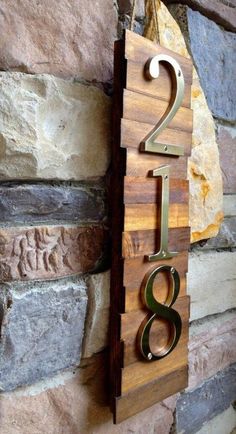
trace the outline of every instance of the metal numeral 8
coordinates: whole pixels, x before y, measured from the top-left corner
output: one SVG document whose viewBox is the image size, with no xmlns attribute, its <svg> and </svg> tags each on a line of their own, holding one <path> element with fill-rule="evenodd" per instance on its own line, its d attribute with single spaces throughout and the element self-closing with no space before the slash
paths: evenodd
<svg viewBox="0 0 236 434">
<path fill-rule="evenodd" d="M 179 293 L 180 281 L 179 274 L 175 268 L 167 265 L 162 265 L 153 270 L 149 275 L 145 277 L 142 292 L 143 301 L 147 308 L 151 310 L 152 314 L 146 317 L 140 326 L 138 333 L 138 346 L 144 358 L 150 361 L 160 359 L 166 356 L 174 349 L 178 342 L 181 334 L 182 324 L 180 316 L 171 306 L 174 304 Z M 167 345 L 158 353 L 153 353 L 150 348 L 150 331 L 154 320 L 159 317 L 166 320 L 170 323 L 171 331 L 170 339 Z M 166 272 L 170 274 L 171 285 L 170 285 L 167 298 L 164 304 L 161 303 L 156 300 L 153 294 L 153 288 L 154 280 L 159 272 Z"/>
</svg>

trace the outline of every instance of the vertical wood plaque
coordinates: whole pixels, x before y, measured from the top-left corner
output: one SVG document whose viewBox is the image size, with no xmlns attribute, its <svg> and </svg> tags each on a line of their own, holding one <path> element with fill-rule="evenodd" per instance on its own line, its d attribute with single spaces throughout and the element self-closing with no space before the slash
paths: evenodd
<svg viewBox="0 0 236 434">
<path fill-rule="evenodd" d="M 190 236 L 188 208 L 189 200 L 187 173 L 187 159 L 191 151 L 192 129 L 192 111 L 190 107 L 192 75 L 192 64 L 190 60 L 160 46 L 130 31 L 125 31 L 123 40 L 115 42 L 114 75 L 114 106 L 112 172 L 112 264 L 111 281 L 110 366 L 111 402 L 115 424 L 120 422 L 186 387 L 188 380 L 188 359 L 187 346 L 188 342 L 189 298 L 186 294 L 186 277 Z"/>
</svg>

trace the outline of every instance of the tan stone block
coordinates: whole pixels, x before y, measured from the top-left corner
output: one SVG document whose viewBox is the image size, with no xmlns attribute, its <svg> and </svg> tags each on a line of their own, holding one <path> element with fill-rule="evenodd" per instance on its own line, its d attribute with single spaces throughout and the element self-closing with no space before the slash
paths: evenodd
<svg viewBox="0 0 236 434">
<path fill-rule="evenodd" d="M 160 434 L 168 434 L 173 423 L 173 416 L 176 400 L 176 396 L 167 399 L 161 403 L 157 404 L 124 422 L 118 425 L 113 425 L 111 413 L 109 409 L 107 391 L 107 377 L 108 367 L 103 355 L 99 355 L 87 361 L 85 365 L 74 374 L 65 374 L 43 383 L 11 393 L 0 395 L 1 417 L 1 434 L 17 434 L 21 432 L 25 434 L 115 434 L 134 432 L 138 434 L 156 432 Z"/>
<path fill-rule="evenodd" d="M 225 251 L 219 252 L 203 251 L 205 252 L 196 251 L 189 254 L 189 267 L 187 279 L 188 281 L 188 293 L 191 297 L 190 314 L 191 321 L 197 319 L 210 315 L 223 312 L 236 306 L 236 293 L 235 289 L 236 285 L 236 269 L 235 265 L 236 257 L 236 252 Z"/>
<path fill-rule="evenodd" d="M 191 241 L 195 242 L 199 240 L 216 236 L 218 232 L 223 218 L 223 214 L 222 210 L 223 206 L 222 201 L 223 194 L 222 189 L 222 176 L 219 161 L 219 154 L 215 136 L 214 124 L 212 115 L 207 105 L 203 91 L 200 85 L 198 76 L 196 70 L 194 70 L 193 77 L 191 104 L 193 111 L 193 144 L 192 155 L 189 161 L 190 201 L 190 211 Z M 178 25 L 162 2 L 161 3 L 158 12 L 158 20 L 160 40 L 160 44 L 186 57 L 190 57 L 186 47 L 186 43 Z"/>
<path fill-rule="evenodd" d="M 65 226 L 40 226 L 36 227 L 30 227 L 0 228 L 0 280 L 5 282 L 16 280 L 29 280 L 54 279 L 60 277 L 91 271 L 94 269 L 103 255 L 106 238 L 106 231 L 101 227 L 92 226 L 90 227 Z"/>
<path fill-rule="evenodd" d="M 219 371 L 236 362 L 236 348 L 235 344 L 236 340 L 236 311 L 231 312 L 227 312 L 221 315 L 211 316 L 200 321 L 194 321 L 191 325 L 190 329 L 189 352 L 189 389 L 192 389 L 201 383 L 206 379 L 214 375 Z"/>
<path fill-rule="evenodd" d="M 20 73 L 0 72 L 0 179 L 41 179 L 80 180 L 104 175 L 108 167 L 110 159 L 110 124 L 111 102 L 109 97 L 96 87 L 57 78 L 47 75 L 32 75 Z"/>
<path fill-rule="evenodd" d="M 117 12 L 113 1 L 107 0 L 92 1 L 94 0 L 73 0 L 48 0 L 20 0 L 16 2 L 7 0 L 1 0 L 0 26 L 2 34 L 0 48 L 0 69 L 6 70 L 10 69 L 36 73 L 51 73 L 59 76 L 82 77 L 88 80 L 106 81 L 112 78 L 113 54 L 113 42 L 116 38 L 117 32 Z"/>
</svg>

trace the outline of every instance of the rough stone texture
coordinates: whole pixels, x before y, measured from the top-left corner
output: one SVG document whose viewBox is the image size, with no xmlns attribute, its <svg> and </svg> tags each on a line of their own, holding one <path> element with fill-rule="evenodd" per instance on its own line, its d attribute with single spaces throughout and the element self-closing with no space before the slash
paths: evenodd
<svg viewBox="0 0 236 434">
<path fill-rule="evenodd" d="M 89 357 L 105 348 L 108 344 L 109 315 L 110 313 L 110 271 L 105 272 L 88 276 L 87 280 L 88 288 L 88 305 L 85 328 L 85 334 L 83 342 L 83 357 Z"/>
<path fill-rule="evenodd" d="M 36 73 L 49 73 L 62 76 L 83 77 L 88 80 L 106 81 L 112 78 L 113 52 L 113 42 L 117 34 L 117 13 L 113 1 L 106 0 L 93 1 L 75 0 L 68 1 L 64 0 L 40 0 L 21 0 L 14 2 L 7 0 L 1 0 L 0 26 L 2 35 L 0 49 L 0 69 L 6 70 L 10 69 Z"/>
<path fill-rule="evenodd" d="M 95 270 L 103 258 L 104 250 L 106 249 L 107 233 L 102 227 L 94 226 L 85 227 L 69 226 L 40 226 L 36 227 L 30 227 L 0 228 L 0 281 L 25 280 L 30 280 L 53 279 L 69 275 Z"/>
<path fill-rule="evenodd" d="M 26 224 L 35 224 L 53 222 L 58 222 L 62 223 L 67 222 L 79 222 L 81 224 L 88 224 L 102 222 L 106 221 L 108 211 L 104 183 L 82 183 L 75 185 L 46 185 L 41 183 L 33 184 L 24 184 L 18 185 L 14 183 L 0 184 L 0 223 L 3 225 L 8 225 L 20 223 Z"/>
<path fill-rule="evenodd" d="M 96 176 L 103 176 L 108 168 L 110 156 L 110 98 L 96 87 L 57 78 L 47 75 L 31 75 L 20 73 L 0 72 L 0 179 L 73 179 L 77 180 L 86 179 Z"/>
<path fill-rule="evenodd" d="M 194 434 L 202 427 L 203 423 L 211 419 L 223 411 L 226 410 L 235 399 L 236 395 L 236 364 L 235 364 L 208 380 L 199 387 L 190 392 L 185 393 L 181 395 L 177 402 L 176 414 L 177 428 L 177 432 L 184 434 Z"/>
<path fill-rule="evenodd" d="M 231 406 L 229 408 L 215 417 L 207 423 L 205 423 L 201 429 L 196 433 L 199 434 L 235 434 L 236 430 L 232 431 L 236 425 L 236 413 L 235 409 Z"/>
<path fill-rule="evenodd" d="M 136 434 L 150 433 L 169 434 L 173 419 L 173 415 L 176 399 L 175 397 L 169 398 L 161 403 L 157 404 L 137 415 L 118 425 L 112 425 L 112 416 L 107 403 L 107 393 L 105 389 L 107 382 L 107 363 L 105 363 L 104 358 L 99 355 L 88 361 L 88 365 L 76 371 L 75 375 L 71 378 L 61 376 L 52 380 L 50 385 L 44 383 L 12 393 L 0 395 L 1 417 L 1 434 L 76 434 L 121 434 L 134 432 Z"/>
<path fill-rule="evenodd" d="M 217 126 L 217 139 L 219 146 L 220 158 L 220 162 L 223 175 L 223 183 L 224 193 L 236 193 L 236 173 L 235 169 L 236 165 L 236 126 L 225 126 L 218 123 Z"/>
<path fill-rule="evenodd" d="M 6 286 L 2 285 L 0 295 L 0 304 L 3 308 L 3 316 L 1 320 L 0 372 L 0 387 L 2 391 L 9 390 L 25 384 L 29 384 L 53 374 L 62 369 L 78 365 L 80 361 L 83 333 L 87 302 L 86 285 L 82 279 L 74 282 L 54 283 L 28 287 L 23 286 L 17 287 Z"/>
<path fill-rule="evenodd" d="M 192 90 L 193 128 L 193 145 L 192 156 L 189 160 L 190 200 L 190 210 L 191 242 L 199 241 L 199 240 L 216 236 L 223 218 L 222 207 L 222 177 L 219 162 L 219 154 L 215 136 L 214 122 L 210 111 L 207 105 L 203 92 L 199 83 L 197 72 L 194 70 Z M 160 36 L 160 44 L 182 55 L 189 57 L 184 39 L 178 25 L 162 2 L 158 12 L 158 20 Z"/>
<path fill-rule="evenodd" d="M 189 389 L 194 388 L 206 379 L 214 375 L 219 371 L 236 362 L 236 310 L 218 315 L 212 316 L 193 322 L 190 327 L 189 350 Z"/>
<path fill-rule="evenodd" d="M 236 251 L 232 252 L 225 251 L 221 252 L 212 252 L 208 251 L 202 252 L 196 251 L 190 253 L 189 258 L 188 285 L 188 292 L 191 298 L 190 319 L 193 320 L 217 313 L 223 312 L 236 306 L 236 294 L 235 290 L 236 284 L 236 269 L 235 265 L 236 257 Z"/>
<path fill-rule="evenodd" d="M 132 12 L 133 4 L 134 4 L 133 0 L 117 0 L 120 14 L 131 14 Z M 145 0 L 136 0 L 135 9 L 135 15 L 138 17 L 144 17 L 145 13 L 145 4 L 144 6 Z"/>
<path fill-rule="evenodd" d="M 170 9 L 172 14 L 176 17 L 183 31 L 184 36 L 189 49 L 192 54 L 209 107 L 215 117 L 226 120 L 231 122 L 236 120 L 236 109 L 235 105 L 236 97 L 236 91 L 234 83 L 235 77 L 235 65 L 232 59 L 234 59 L 236 54 L 236 35 L 223 29 L 212 21 L 205 17 L 199 13 L 181 5 L 173 5 Z"/>
<path fill-rule="evenodd" d="M 236 217 L 236 194 L 234 195 L 224 195 L 223 201 L 224 205 L 224 213 L 225 217 Z"/>
<path fill-rule="evenodd" d="M 164 0 L 164 3 L 168 5 L 169 4 L 178 3 L 188 5 L 192 9 L 197 10 L 226 29 L 232 31 L 236 32 L 236 7 L 235 2 L 222 0 Z"/>
<path fill-rule="evenodd" d="M 220 230 L 217 236 L 206 241 L 206 243 L 200 243 L 200 245 L 196 244 L 195 248 L 202 250 L 222 249 L 231 248 L 229 249 L 236 248 L 236 217 L 232 217 L 230 218 L 224 218 L 223 222 L 222 222 Z"/>
</svg>

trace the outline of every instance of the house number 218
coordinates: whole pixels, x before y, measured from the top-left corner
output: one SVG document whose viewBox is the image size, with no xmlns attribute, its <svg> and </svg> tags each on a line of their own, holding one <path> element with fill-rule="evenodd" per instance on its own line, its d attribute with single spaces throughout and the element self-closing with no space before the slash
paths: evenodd
<svg viewBox="0 0 236 434">
<path fill-rule="evenodd" d="M 157 267 L 146 275 L 142 283 L 142 296 L 143 302 L 150 312 L 140 325 L 138 333 L 138 346 L 141 353 L 144 358 L 149 361 L 156 360 L 165 357 L 174 349 L 178 342 L 181 335 L 182 324 L 180 316 L 177 311 L 172 308 L 179 294 L 180 282 L 179 273 L 174 267 L 164 264 Z M 145 76 L 151 80 L 159 77 L 159 63 L 164 62 L 170 70 L 172 81 L 172 95 L 170 104 L 160 120 L 154 128 L 141 143 L 140 148 L 141 151 L 176 156 L 184 155 L 184 147 L 171 144 L 165 145 L 158 142 L 158 136 L 168 125 L 175 115 L 182 102 L 184 94 L 184 79 L 182 71 L 177 61 L 169 55 L 160 54 L 148 60 L 145 66 Z M 162 182 L 161 199 L 160 239 L 158 252 L 151 255 L 146 256 L 147 261 L 156 261 L 169 259 L 177 255 L 177 252 L 171 252 L 168 248 L 168 224 L 169 202 L 169 166 L 162 166 L 150 172 L 153 177 L 161 177 Z M 157 353 L 152 352 L 150 345 L 150 331 L 154 320 L 159 318 L 168 321 L 171 332 L 171 336 L 166 346 Z M 168 273 L 169 280 L 168 296 L 164 304 L 157 301 L 154 296 L 153 291 L 154 280 L 160 272 Z"/>
</svg>

